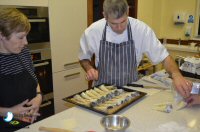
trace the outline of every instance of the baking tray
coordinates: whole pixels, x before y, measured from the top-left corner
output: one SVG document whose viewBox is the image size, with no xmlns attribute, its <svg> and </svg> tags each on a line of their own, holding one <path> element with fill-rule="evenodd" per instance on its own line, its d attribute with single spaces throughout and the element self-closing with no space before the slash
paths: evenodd
<svg viewBox="0 0 200 132">
<path fill-rule="evenodd" d="M 191 73 L 184 71 L 180 70 L 183 76 L 193 78 L 200 79 L 200 75 Z"/>
<path fill-rule="evenodd" d="M 70 96 L 63 99 L 64 101 L 69 102 L 74 104 L 85 108 L 96 112 L 104 115 L 109 115 L 114 114 L 118 112 L 131 104 L 136 101 L 140 99 L 146 95 L 146 93 L 144 92 L 139 91 L 135 90 L 122 87 L 116 87 L 116 89 L 123 89 L 125 93 L 136 92 L 138 93 L 138 96 L 137 96 L 133 98 L 132 98 L 124 103 L 118 106 L 116 106 L 113 108 L 107 110 L 103 110 L 98 108 L 89 106 L 84 104 L 79 103 L 73 100 L 73 97 L 76 95 L 81 95 L 82 92 L 86 92 L 88 90 L 92 90 L 90 89 L 88 89 L 80 92 L 76 94 Z M 98 88 L 97 86 L 96 88 Z M 91 88 L 93 89 L 95 88 Z"/>
</svg>

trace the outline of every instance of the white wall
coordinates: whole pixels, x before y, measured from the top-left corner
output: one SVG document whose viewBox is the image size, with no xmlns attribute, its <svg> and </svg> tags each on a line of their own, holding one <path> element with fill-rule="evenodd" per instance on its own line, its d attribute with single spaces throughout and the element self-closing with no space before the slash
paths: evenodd
<svg viewBox="0 0 200 132">
<path fill-rule="evenodd" d="M 176 39 L 180 38 L 183 39 L 187 39 L 189 38 L 185 37 L 185 30 L 188 25 L 187 21 L 184 25 L 175 25 L 173 19 L 175 12 L 182 12 L 186 14 L 186 21 L 189 15 L 194 15 L 195 17 L 196 12 L 196 8 L 197 0 L 138 0 L 138 19 L 139 19 L 145 22 L 151 27 L 152 27 L 155 32 L 159 38 L 165 38 Z M 192 32 L 192 36 L 191 39 L 194 35 L 194 33 L 195 29 L 194 24 L 192 24 L 192 28 L 193 28 Z"/>
</svg>

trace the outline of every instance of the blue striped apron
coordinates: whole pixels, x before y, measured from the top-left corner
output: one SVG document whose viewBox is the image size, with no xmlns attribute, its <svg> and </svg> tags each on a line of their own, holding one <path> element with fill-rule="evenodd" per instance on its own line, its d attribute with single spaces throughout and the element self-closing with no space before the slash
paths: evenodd
<svg viewBox="0 0 200 132">
<path fill-rule="evenodd" d="M 136 57 L 136 53 L 134 41 L 132 38 L 131 25 L 128 23 L 127 27 L 128 41 L 123 42 L 119 44 L 106 41 L 106 31 L 107 23 L 105 26 L 102 37 L 102 40 L 100 40 L 99 62 L 99 64 L 97 68 L 99 73 L 99 77 L 97 81 L 94 82 L 94 86 L 96 86 L 102 84 L 106 84 L 118 86 L 123 86 L 134 81 L 138 81 L 137 64 Z"/>
</svg>

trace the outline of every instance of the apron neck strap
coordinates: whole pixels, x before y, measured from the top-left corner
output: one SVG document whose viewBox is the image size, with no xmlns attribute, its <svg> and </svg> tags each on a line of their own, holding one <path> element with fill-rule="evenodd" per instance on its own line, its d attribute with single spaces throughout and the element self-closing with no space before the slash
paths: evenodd
<svg viewBox="0 0 200 132">
<path fill-rule="evenodd" d="M 103 41 L 106 41 L 106 28 L 108 25 L 107 21 L 103 31 L 102 38 Z"/>
<path fill-rule="evenodd" d="M 129 20 L 128 19 L 127 32 L 128 36 L 128 40 L 132 40 L 132 32 Z"/>
</svg>

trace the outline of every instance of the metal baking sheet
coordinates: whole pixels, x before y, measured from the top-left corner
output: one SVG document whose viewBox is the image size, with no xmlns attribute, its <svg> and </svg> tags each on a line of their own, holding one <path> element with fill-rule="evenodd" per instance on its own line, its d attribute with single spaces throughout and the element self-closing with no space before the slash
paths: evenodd
<svg viewBox="0 0 200 132">
<path fill-rule="evenodd" d="M 88 89 L 78 93 L 65 98 L 63 100 L 74 104 L 85 108 L 96 112 L 100 113 L 104 115 L 108 115 L 115 114 L 121 110 L 128 106 L 134 102 L 140 99 L 146 95 L 146 93 L 144 92 L 139 91 L 135 90 L 122 87 L 115 87 L 118 89 L 122 89 L 126 92 L 128 93 L 129 92 L 135 92 L 139 93 L 139 96 L 135 97 L 127 102 L 112 109 L 110 109 L 107 111 L 102 110 L 98 109 L 97 109 L 94 107 L 93 107 L 86 105 L 82 104 L 72 100 L 72 98 L 76 95 L 81 95 L 82 92 L 86 92 L 88 90 L 92 90 L 90 89 Z M 93 89 L 95 88 L 91 88 Z"/>
</svg>

